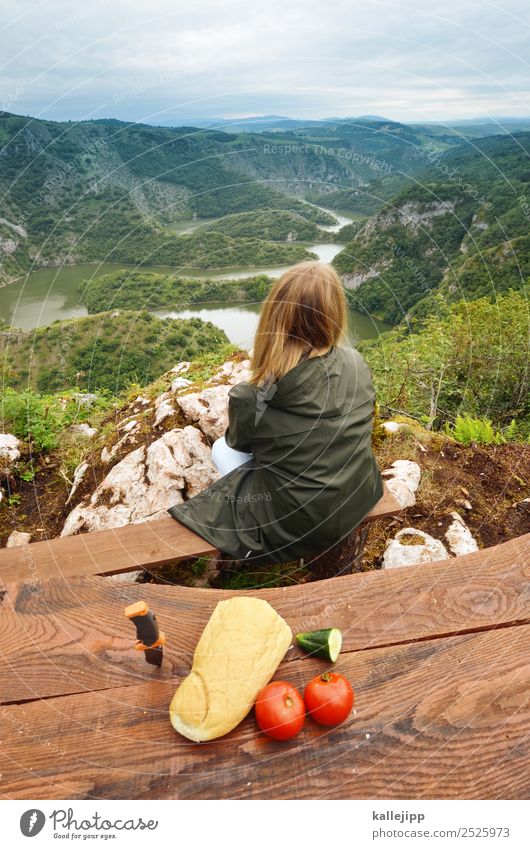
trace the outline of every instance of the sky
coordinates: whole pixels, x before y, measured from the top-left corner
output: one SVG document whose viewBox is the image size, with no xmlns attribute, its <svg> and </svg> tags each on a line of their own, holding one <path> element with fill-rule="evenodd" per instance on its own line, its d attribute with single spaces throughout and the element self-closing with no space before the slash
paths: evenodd
<svg viewBox="0 0 530 849">
<path fill-rule="evenodd" d="M 265 0 L 88 0 L 77 6 L 69 0 L 3 0 L 0 27 L 0 108 L 6 111 L 57 120 L 111 117 L 129 121 L 169 124 L 198 119 L 273 114 L 305 119 L 373 114 L 404 122 L 530 115 L 530 3 L 526 0 L 444 0 L 408 0 L 404 2 L 380 2 L 376 0 Z"/>
</svg>

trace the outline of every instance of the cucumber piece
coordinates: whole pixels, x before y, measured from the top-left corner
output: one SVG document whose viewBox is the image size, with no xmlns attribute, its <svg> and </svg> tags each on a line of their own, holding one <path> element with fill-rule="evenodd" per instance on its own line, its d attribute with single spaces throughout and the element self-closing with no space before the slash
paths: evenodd
<svg viewBox="0 0 530 849">
<path fill-rule="evenodd" d="M 332 628 L 300 633 L 296 635 L 296 639 L 301 648 L 309 654 L 322 658 L 333 663 L 337 660 L 342 646 L 342 632 L 337 628 Z"/>
</svg>

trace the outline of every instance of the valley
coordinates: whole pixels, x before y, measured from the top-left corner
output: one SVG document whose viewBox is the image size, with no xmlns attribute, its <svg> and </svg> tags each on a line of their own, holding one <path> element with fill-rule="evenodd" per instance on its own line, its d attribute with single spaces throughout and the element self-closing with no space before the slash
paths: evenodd
<svg viewBox="0 0 530 849">
<path fill-rule="evenodd" d="M 524 320 L 530 264 L 530 133 L 515 126 L 510 134 L 488 135 L 492 128 L 469 123 L 459 129 L 433 125 L 406 125 L 378 118 L 294 122 L 240 132 L 233 128 L 159 127 L 108 120 L 56 123 L 0 113 L 0 309 L 6 385 L 20 388 L 26 380 L 32 391 L 106 386 L 103 373 L 75 367 L 81 346 L 72 341 L 75 357 L 57 347 L 57 335 L 80 338 L 82 350 L 119 351 L 133 365 L 136 339 L 123 323 L 150 315 L 154 326 L 142 336 L 141 367 L 126 369 L 114 385 L 122 392 L 167 361 L 160 350 L 149 365 L 149 338 L 178 338 L 181 358 L 222 349 L 228 343 L 249 348 L 263 301 L 274 279 L 298 260 L 316 259 L 333 264 L 342 278 L 349 305 L 349 341 L 363 350 L 384 403 L 412 413 L 435 428 L 452 426 L 458 413 L 484 410 L 497 426 L 525 436 L 530 431 L 527 374 L 523 368 Z M 517 314 L 516 369 L 492 404 L 486 402 L 484 378 L 471 395 L 468 390 L 469 371 L 454 362 L 449 376 L 447 358 L 455 349 L 457 318 L 463 312 L 473 324 L 477 315 L 493 337 L 507 333 L 508 316 Z M 490 355 L 503 373 L 506 348 L 500 342 Z M 403 360 L 409 363 L 407 393 L 400 379 Z M 39 358 L 34 357 L 30 335 L 39 340 Z M 30 368 L 16 359 L 30 356 Z"/>
</svg>

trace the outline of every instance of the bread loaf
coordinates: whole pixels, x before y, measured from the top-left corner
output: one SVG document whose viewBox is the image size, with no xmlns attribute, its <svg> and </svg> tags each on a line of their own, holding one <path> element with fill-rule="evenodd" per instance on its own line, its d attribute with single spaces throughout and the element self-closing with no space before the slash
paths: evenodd
<svg viewBox="0 0 530 849">
<path fill-rule="evenodd" d="M 170 705 L 170 719 L 173 726 L 180 734 L 196 742 L 207 741 L 227 734 L 245 717 L 252 707 L 260 690 L 269 682 L 290 645 L 292 638 L 291 630 L 286 623 L 266 601 L 250 597 L 236 597 L 218 603 L 211 616 L 196 647 L 191 671 L 177 689 Z"/>
</svg>

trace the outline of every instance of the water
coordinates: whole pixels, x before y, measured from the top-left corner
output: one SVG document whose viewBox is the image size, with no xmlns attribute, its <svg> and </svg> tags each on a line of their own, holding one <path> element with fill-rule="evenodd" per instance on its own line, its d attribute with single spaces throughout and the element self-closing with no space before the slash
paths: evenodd
<svg viewBox="0 0 530 849">
<path fill-rule="evenodd" d="M 27 330 L 50 324 L 55 321 L 87 316 L 87 309 L 80 301 L 81 283 L 124 268 L 124 264 L 104 262 L 44 269 L 29 274 L 16 282 L 0 288 L 0 319 L 12 326 Z M 180 311 L 168 309 L 154 311 L 155 315 L 163 317 L 198 317 L 212 322 L 224 330 L 233 343 L 248 347 L 256 329 L 260 308 L 258 304 L 222 303 L 195 305 Z M 269 267 L 195 269 L 148 266 L 142 270 L 195 278 L 236 279 L 264 273 L 273 278 L 279 277 L 289 266 Z M 352 342 L 373 337 L 386 328 L 382 322 L 351 311 L 349 332 Z M 342 248 L 341 244 L 323 242 L 306 246 L 324 262 L 329 263 Z M 208 222 L 201 220 L 190 219 L 171 226 L 174 232 L 189 233 Z M 353 219 L 325 209 L 337 218 L 337 225 L 321 228 L 334 233 Z"/>
<path fill-rule="evenodd" d="M 191 305 L 183 310 L 162 309 L 153 311 L 153 314 L 161 318 L 194 318 L 198 317 L 206 321 L 210 321 L 225 332 L 232 343 L 247 349 L 251 347 L 258 323 L 261 303 L 231 303 L 227 302 L 217 303 L 212 302 L 206 305 Z M 373 338 L 390 328 L 383 322 L 352 310 L 349 312 L 348 329 L 348 337 L 353 346 L 361 339 Z"/>
<path fill-rule="evenodd" d="M 333 225 L 319 225 L 321 229 L 327 232 L 334 233 L 338 232 L 341 228 L 350 223 L 354 220 L 351 216 L 347 216 L 325 208 L 311 204 L 318 209 L 331 215 L 336 219 L 337 223 Z"/>
<path fill-rule="evenodd" d="M 93 279 L 109 272 L 124 269 L 123 264 L 102 263 L 100 264 L 84 264 L 39 270 L 13 283 L 0 288 L 0 319 L 13 326 L 26 330 L 50 324 L 55 321 L 87 316 L 87 309 L 80 301 L 80 289 L 83 281 Z M 158 268 L 153 270 L 168 272 L 168 269 Z"/>
</svg>

